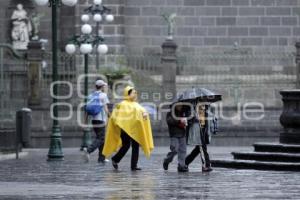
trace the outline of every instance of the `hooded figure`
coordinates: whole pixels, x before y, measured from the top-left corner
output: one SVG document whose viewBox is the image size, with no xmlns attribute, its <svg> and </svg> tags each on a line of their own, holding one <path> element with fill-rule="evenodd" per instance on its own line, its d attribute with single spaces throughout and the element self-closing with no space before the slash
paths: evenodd
<svg viewBox="0 0 300 200">
<path fill-rule="evenodd" d="M 133 170 L 141 170 L 137 166 L 139 150 L 140 145 L 142 149 L 147 158 L 149 158 L 152 150 L 154 149 L 150 120 L 147 112 L 141 105 L 136 102 L 137 98 L 137 93 L 135 89 L 131 86 L 127 86 L 124 90 L 124 100 L 117 105 L 114 109 L 108 122 L 107 131 L 103 151 L 103 155 L 108 157 L 114 152 L 119 151 L 116 155 L 112 157 L 112 163 L 114 168 L 118 170 L 118 164 L 125 155 L 130 147 L 130 143 L 132 147 L 132 151 L 131 168 Z"/>
</svg>

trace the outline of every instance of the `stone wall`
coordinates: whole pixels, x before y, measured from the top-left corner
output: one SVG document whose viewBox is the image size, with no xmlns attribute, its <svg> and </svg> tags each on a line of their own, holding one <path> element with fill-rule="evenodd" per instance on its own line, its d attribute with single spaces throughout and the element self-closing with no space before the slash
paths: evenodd
<svg viewBox="0 0 300 200">
<path fill-rule="evenodd" d="M 180 47 L 179 51 L 187 52 L 209 47 L 232 46 L 236 41 L 242 46 L 248 46 L 252 48 L 259 48 L 263 47 L 283 49 L 282 47 L 294 46 L 300 32 L 300 23 L 298 15 L 300 12 L 300 1 L 296 0 L 127 0 L 125 8 L 125 25 L 126 43 L 129 49 L 139 52 L 141 50 L 144 52 L 160 51 L 159 47 L 167 34 L 166 25 L 161 16 L 162 13 L 171 13 L 176 12 L 178 16 L 176 22 L 175 39 Z"/>
<path fill-rule="evenodd" d="M 6 9 L 8 5 L 8 1 L 3 1 L 1 2 L 0 11 L 0 30 L 1 30 L 3 31 L 0 31 L 0 42 L 4 42 L 5 40 L 6 33 L 3 30 L 6 30 L 7 29 L 6 24 L 6 14 L 5 9 Z"/>
<path fill-rule="evenodd" d="M 300 0 L 294 0 L 104 0 L 103 3 L 110 8 L 115 16 L 115 21 L 111 24 L 103 24 L 105 40 L 111 54 L 137 54 L 160 53 L 162 44 L 167 35 L 167 26 L 160 14 L 176 12 L 178 16 L 174 39 L 179 45 L 178 53 L 185 53 L 196 52 L 196 56 L 202 52 L 211 52 L 213 57 L 214 52 L 220 53 L 232 50 L 232 46 L 236 41 L 240 46 L 241 51 L 245 50 L 250 54 L 267 51 L 294 52 L 294 44 L 300 32 L 300 21 L 298 15 L 300 11 Z M 239 86 L 247 101 L 260 98 L 267 103 L 266 117 L 259 122 L 250 123 L 242 120 L 240 125 L 223 121 L 220 127 L 224 134 L 218 137 L 222 138 L 231 137 L 271 137 L 278 136 L 280 126 L 277 119 L 281 111 L 281 101 L 275 88 L 279 89 L 277 83 L 271 82 L 261 89 L 262 93 L 257 94 L 257 87 Z M 49 40 L 46 50 L 51 51 L 51 9 L 47 7 L 37 7 L 29 0 L 12 0 L 8 1 L 0 1 L 0 42 L 10 42 L 10 16 L 16 4 L 20 2 L 24 4 L 27 11 L 35 9 L 46 15 L 42 18 L 40 37 Z M 69 38 L 76 33 L 80 33 L 81 22 L 80 18 L 84 9 L 91 5 L 92 0 L 80 0 L 78 6 L 71 8 L 64 6 L 60 8 L 58 21 L 59 47 L 63 49 Z M 51 100 L 45 93 L 42 106 L 34 109 L 33 118 L 36 122 L 33 127 L 33 133 L 32 137 L 34 146 L 45 147 L 49 142 L 48 137 L 51 131 L 51 121 L 49 117 L 49 106 Z M 64 134 L 65 146 L 79 146 L 81 137 L 81 129 L 75 124 L 76 118 L 65 122 L 61 122 Z M 272 73 L 284 74 L 286 68 L 295 66 L 289 62 L 277 64 L 268 63 L 258 64 L 251 61 L 251 65 L 247 63 L 242 70 L 247 75 L 259 74 L 262 67 L 270 67 Z M 154 83 L 161 89 L 160 81 L 150 77 L 144 69 L 141 73 L 143 78 L 139 87 L 149 92 L 153 87 Z M 202 74 L 198 67 L 195 71 L 187 71 L 187 65 L 183 65 L 184 70 L 178 71 L 182 78 L 188 78 L 192 75 Z M 167 137 L 166 130 L 158 124 L 154 129 L 156 137 Z M 201 83 L 197 82 L 179 81 L 178 88 L 183 89 Z M 213 64 L 202 66 L 210 70 L 214 67 L 226 68 L 223 62 L 221 66 Z M 234 95 L 229 92 L 224 95 L 225 100 L 230 99 L 229 104 L 234 102 L 229 97 Z M 293 88 L 294 84 L 293 80 L 284 85 L 285 88 Z M 82 62 L 77 61 L 76 65 L 77 69 L 83 67 Z M 229 108 L 224 111 L 230 114 L 235 109 Z M 223 89 L 235 89 L 236 85 Z M 219 85 L 214 85 L 215 88 L 222 89 Z M 263 92 L 263 89 L 269 89 L 268 93 Z M 93 67 L 93 58 L 89 66 Z M 49 89 L 45 88 L 44 92 L 48 93 Z M 51 63 L 48 63 L 48 68 L 51 69 Z M 227 67 L 233 63 L 226 63 Z M 75 96 L 74 101 L 79 100 Z M 64 110 L 60 113 L 64 115 Z"/>
<path fill-rule="evenodd" d="M 111 24 L 104 24 L 104 34 L 106 39 L 106 43 L 110 46 L 111 53 L 123 53 L 124 50 L 137 53 L 160 52 L 160 46 L 167 34 L 167 28 L 166 24 L 161 16 L 164 13 L 177 13 L 175 35 L 175 39 L 179 46 L 179 51 L 196 51 L 203 48 L 225 46 L 232 46 L 236 41 L 242 46 L 254 48 L 269 48 L 286 49 L 286 47 L 293 46 L 300 33 L 300 22 L 299 18 L 300 8 L 300 0 L 125 0 L 104 0 L 103 3 L 108 7 L 112 9 L 112 13 L 116 16 L 115 21 Z M 60 46 L 63 48 L 68 39 L 74 32 L 79 33 L 81 23 L 80 17 L 84 9 L 93 3 L 91 0 L 80 0 L 76 8 L 70 8 L 62 5 L 59 14 L 59 30 Z M 0 26 L 6 31 L 1 31 L 0 36 L 0 41 L 5 42 L 9 41 L 8 31 L 9 27 L 8 19 L 9 19 L 14 5 L 20 2 L 26 5 L 24 9 L 31 10 L 35 5 L 32 0 L 23 1 L 19 0 L 0 1 Z M 38 7 L 37 10 L 45 15 L 42 20 L 41 29 L 41 38 L 51 39 L 51 10 L 47 7 Z"/>
</svg>

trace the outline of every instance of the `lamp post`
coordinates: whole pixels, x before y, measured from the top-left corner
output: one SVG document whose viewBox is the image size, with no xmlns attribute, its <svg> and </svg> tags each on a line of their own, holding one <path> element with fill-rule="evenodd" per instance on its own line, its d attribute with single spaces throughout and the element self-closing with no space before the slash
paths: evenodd
<svg viewBox="0 0 300 200">
<path fill-rule="evenodd" d="M 87 103 L 88 91 L 88 72 L 89 54 L 93 52 L 94 47 L 97 47 L 97 54 L 103 55 L 107 53 L 108 49 L 107 45 L 103 44 L 104 40 L 102 36 L 96 35 L 92 35 L 92 26 L 86 23 L 90 20 L 88 15 L 84 15 L 81 17 L 82 21 L 86 24 L 82 25 L 81 30 L 82 34 L 80 35 L 75 35 L 66 46 L 65 49 L 68 54 L 74 54 L 76 51 L 76 46 L 79 46 L 80 53 L 84 55 L 84 72 L 85 76 L 84 83 L 84 96 L 85 96 L 84 100 L 85 104 Z M 84 131 L 81 148 L 82 149 L 86 147 L 91 143 L 91 139 L 90 132 L 88 128 L 85 128 Z"/>
<path fill-rule="evenodd" d="M 93 16 L 93 21 L 96 22 L 96 34 L 97 36 L 101 36 L 103 32 L 100 28 L 100 23 L 104 21 L 104 19 L 108 22 L 112 22 L 114 21 L 114 17 L 111 13 L 111 9 L 108 8 L 102 5 L 102 0 L 94 0 L 93 3 L 95 3 L 91 6 L 85 9 L 84 11 L 86 14 L 82 16 L 87 18 L 89 14 Z M 99 69 L 99 54 L 96 54 L 96 69 Z"/>
<path fill-rule="evenodd" d="M 40 6 L 46 6 L 48 3 L 48 6 L 52 8 L 52 82 L 54 83 L 59 80 L 58 79 L 58 73 L 57 64 L 58 64 L 57 60 L 58 60 L 57 46 L 58 41 L 57 40 L 57 8 L 63 4 L 67 6 L 74 6 L 77 4 L 77 0 L 35 0 L 36 4 Z M 62 151 L 62 147 L 61 145 L 62 141 L 61 136 L 61 128 L 59 124 L 58 117 L 58 110 L 57 106 L 58 98 L 57 100 L 58 89 L 57 84 L 54 84 L 53 91 L 53 122 L 52 131 L 50 139 L 50 145 L 48 155 L 48 161 L 57 160 L 63 160 L 64 156 Z"/>
</svg>

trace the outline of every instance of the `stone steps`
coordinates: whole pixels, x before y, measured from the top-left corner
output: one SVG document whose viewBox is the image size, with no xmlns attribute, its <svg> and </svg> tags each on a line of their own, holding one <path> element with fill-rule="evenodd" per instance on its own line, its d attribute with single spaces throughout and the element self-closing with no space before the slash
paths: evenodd
<svg viewBox="0 0 300 200">
<path fill-rule="evenodd" d="M 245 169 L 264 170 L 285 171 L 300 171 L 300 163 L 280 162 L 265 162 L 259 161 L 239 160 L 212 160 L 212 166 L 215 167 L 228 168 L 241 169 Z"/>
<path fill-rule="evenodd" d="M 274 152 L 291 153 L 300 153 L 300 145 L 281 144 L 279 144 L 281 143 L 256 143 L 253 145 L 254 147 L 255 152 Z"/>
<path fill-rule="evenodd" d="M 254 152 L 232 152 L 233 159 L 229 160 L 213 160 L 211 164 L 215 167 L 229 168 L 242 169 L 269 170 L 290 171 L 300 171 L 300 145 L 295 145 L 276 143 L 256 143 L 252 146 L 254 146 Z"/>
<path fill-rule="evenodd" d="M 234 159 L 239 160 L 252 160 L 270 162 L 300 162 L 300 154 L 284 153 L 263 152 L 262 152 L 232 152 Z"/>
</svg>

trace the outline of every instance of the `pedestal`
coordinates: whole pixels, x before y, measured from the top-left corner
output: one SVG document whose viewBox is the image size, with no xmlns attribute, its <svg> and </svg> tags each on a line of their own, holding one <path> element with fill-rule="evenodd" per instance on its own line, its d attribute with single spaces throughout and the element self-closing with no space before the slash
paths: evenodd
<svg viewBox="0 0 300 200">
<path fill-rule="evenodd" d="M 176 51 L 177 49 L 177 45 L 173 40 L 169 39 L 167 39 L 162 45 L 162 59 L 161 64 L 162 62 L 162 67 L 163 83 L 162 81 L 163 86 L 163 90 L 164 94 L 163 93 L 164 98 L 162 98 L 166 101 L 172 101 L 176 95 L 176 81 L 177 61 Z"/>
<path fill-rule="evenodd" d="M 29 91 L 28 104 L 31 105 L 40 105 L 41 103 L 41 84 L 42 78 L 41 67 L 41 63 L 43 59 L 43 56 L 42 43 L 38 41 L 31 41 L 28 46 L 28 49 L 27 58 L 29 62 L 28 76 L 29 80 Z"/>
<path fill-rule="evenodd" d="M 280 117 L 280 122 L 281 124 L 284 128 L 283 132 L 280 133 L 280 141 L 281 143 L 292 144 L 300 144 L 300 90 L 284 90 L 279 93 L 282 95 L 283 107 L 283 111 Z"/>
</svg>

